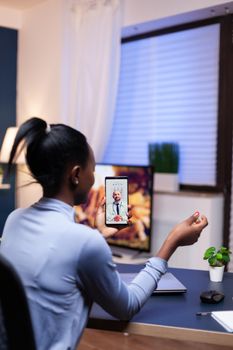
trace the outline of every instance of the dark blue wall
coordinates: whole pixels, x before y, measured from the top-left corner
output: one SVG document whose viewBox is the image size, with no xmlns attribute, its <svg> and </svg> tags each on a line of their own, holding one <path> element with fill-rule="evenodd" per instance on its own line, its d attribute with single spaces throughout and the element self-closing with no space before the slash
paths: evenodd
<svg viewBox="0 0 233 350">
<path fill-rule="evenodd" d="M 1 147 L 4 135 L 7 127 L 16 125 L 16 83 L 17 61 L 17 32 L 16 30 L 0 27 L 0 147 Z M 0 237 L 6 219 L 8 215 L 15 207 L 15 174 L 13 173 L 10 179 L 11 180 L 5 179 L 5 183 L 10 181 L 11 185 L 11 190 L 0 190 Z"/>
</svg>

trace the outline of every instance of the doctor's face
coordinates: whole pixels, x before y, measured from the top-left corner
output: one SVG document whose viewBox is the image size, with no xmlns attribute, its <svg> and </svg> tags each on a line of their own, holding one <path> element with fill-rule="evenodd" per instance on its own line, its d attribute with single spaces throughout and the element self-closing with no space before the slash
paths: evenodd
<svg viewBox="0 0 233 350">
<path fill-rule="evenodd" d="M 121 193 L 118 191 L 114 191 L 113 193 L 113 197 L 115 202 L 119 202 L 121 199 Z"/>
</svg>

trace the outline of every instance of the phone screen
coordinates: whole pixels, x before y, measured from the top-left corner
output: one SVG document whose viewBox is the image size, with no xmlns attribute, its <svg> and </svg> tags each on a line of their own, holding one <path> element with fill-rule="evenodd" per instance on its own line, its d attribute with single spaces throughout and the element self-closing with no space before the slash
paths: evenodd
<svg viewBox="0 0 233 350">
<path fill-rule="evenodd" d="M 105 177 L 105 190 L 106 200 L 105 211 L 106 209 L 105 215 L 106 225 L 110 226 L 123 225 L 128 225 L 128 177 L 122 176 L 118 177 Z"/>
</svg>

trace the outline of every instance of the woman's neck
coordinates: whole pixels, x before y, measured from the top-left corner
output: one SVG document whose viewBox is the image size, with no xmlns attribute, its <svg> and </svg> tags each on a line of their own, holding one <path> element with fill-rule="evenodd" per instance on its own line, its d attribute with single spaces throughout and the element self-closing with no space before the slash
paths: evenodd
<svg viewBox="0 0 233 350">
<path fill-rule="evenodd" d="M 61 201 L 71 206 L 74 206 L 74 203 L 73 196 L 72 196 L 68 193 L 64 193 L 64 192 L 56 194 L 52 194 L 48 192 L 45 192 L 43 193 L 44 197 L 49 198 L 56 199 Z"/>
</svg>

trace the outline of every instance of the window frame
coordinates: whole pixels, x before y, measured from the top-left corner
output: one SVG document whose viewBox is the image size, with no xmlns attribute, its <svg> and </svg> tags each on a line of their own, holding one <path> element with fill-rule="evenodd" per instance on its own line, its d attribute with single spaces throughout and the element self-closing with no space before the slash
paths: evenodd
<svg viewBox="0 0 233 350">
<path fill-rule="evenodd" d="M 122 44 L 155 36 L 163 35 L 185 30 L 201 27 L 213 24 L 220 24 L 220 48 L 219 59 L 218 108 L 217 135 L 216 174 L 216 186 L 204 186 L 188 184 L 180 185 L 180 190 L 185 191 L 220 193 L 224 193 L 224 216 L 223 239 L 223 244 L 228 246 L 229 242 L 230 224 L 231 189 L 232 175 L 232 148 L 233 95 L 232 82 L 233 84 L 233 15 L 230 14 L 226 15 L 179 25 L 169 27 L 144 33 L 122 38 L 121 42 Z"/>
</svg>

